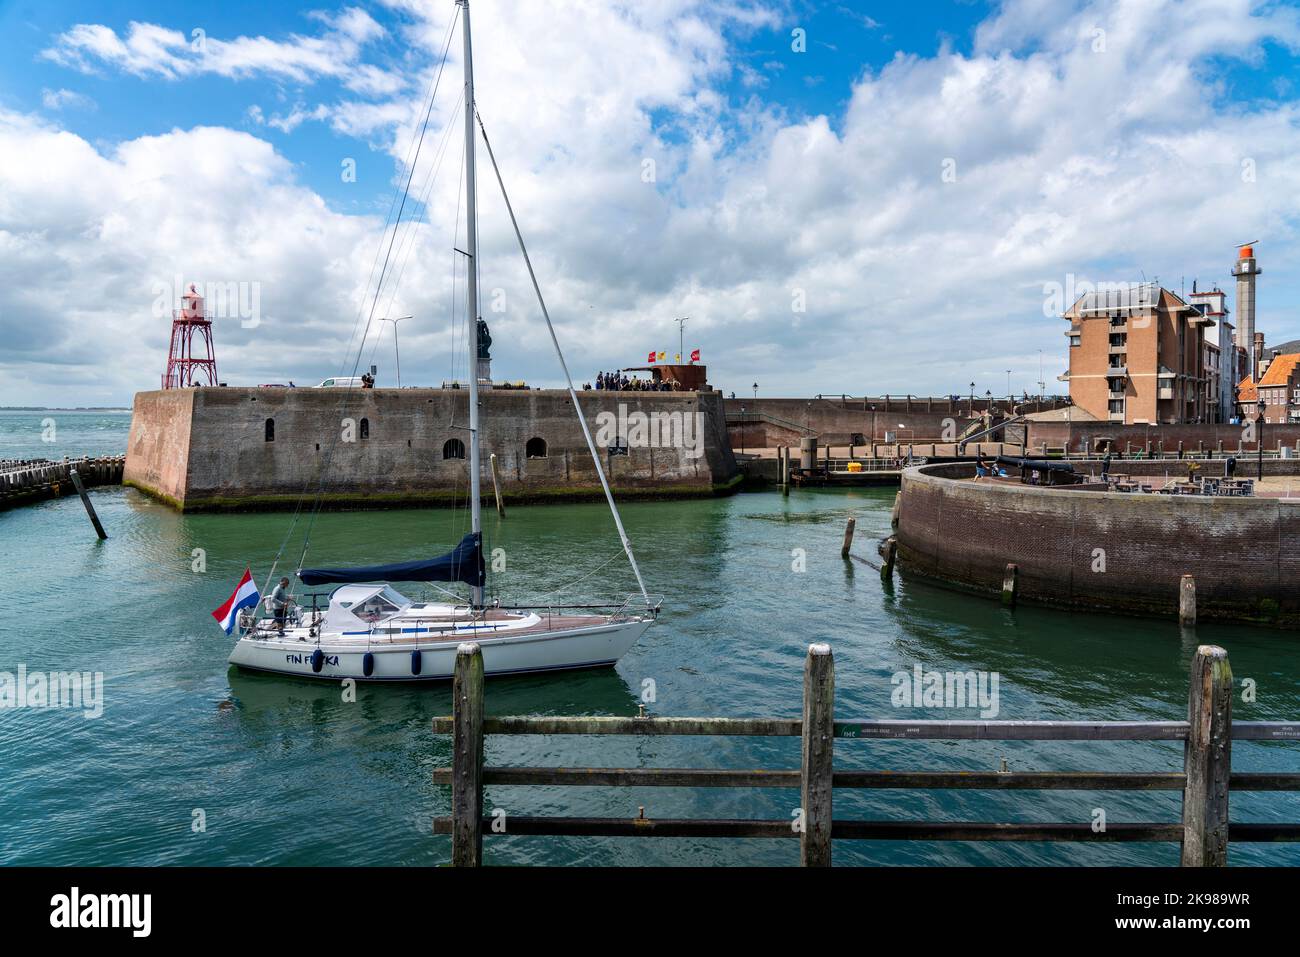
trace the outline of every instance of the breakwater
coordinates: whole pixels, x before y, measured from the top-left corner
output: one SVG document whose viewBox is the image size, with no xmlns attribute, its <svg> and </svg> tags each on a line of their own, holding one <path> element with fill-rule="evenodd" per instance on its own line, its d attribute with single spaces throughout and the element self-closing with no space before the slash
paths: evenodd
<svg viewBox="0 0 1300 957">
<path fill-rule="evenodd" d="M 135 399 L 123 482 L 183 510 L 249 510 L 293 507 L 305 492 L 333 508 L 453 505 L 467 496 L 468 391 L 456 389 L 376 389 L 204 388 L 142 392 Z M 579 397 L 612 486 L 622 498 L 702 497 L 736 489 L 741 478 L 727 439 L 721 394 L 585 391 Z M 488 390 L 479 396 L 484 495 L 491 495 L 495 455 L 497 480 L 506 503 L 574 501 L 601 497 L 599 480 L 567 392 L 560 390 Z"/>
<path fill-rule="evenodd" d="M 1300 628 L 1300 598 L 1294 587 L 1300 563 L 1290 544 L 1300 532 L 1300 502 L 1283 499 L 1142 495 L 969 481 L 975 468 L 968 462 L 920 466 L 903 472 L 896 530 L 900 569 L 993 594 L 1000 593 L 1008 563 L 1018 565 L 1020 598 L 1047 604 L 1172 617 L 1177 613 L 1181 576 L 1191 574 L 1196 580 L 1198 614 L 1204 618 L 1265 623 Z"/>
<path fill-rule="evenodd" d="M 125 463 L 125 456 L 103 456 L 53 461 L 46 459 L 0 460 L 0 509 L 63 496 L 76 492 L 70 473 L 75 470 L 86 487 L 121 484 Z"/>
</svg>

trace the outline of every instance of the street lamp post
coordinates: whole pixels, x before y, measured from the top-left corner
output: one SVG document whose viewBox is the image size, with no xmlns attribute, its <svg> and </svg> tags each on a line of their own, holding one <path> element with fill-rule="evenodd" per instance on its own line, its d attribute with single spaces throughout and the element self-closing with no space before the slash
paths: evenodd
<svg viewBox="0 0 1300 957">
<path fill-rule="evenodd" d="M 741 436 L 742 454 L 745 454 L 745 434 L 747 422 L 746 413 L 746 407 L 742 404 L 741 409 L 742 424 L 741 425 Z"/>
<path fill-rule="evenodd" d="M 756 381 L 752 386 L 754 398 L 756 402 L 758 384 Z"/>
<path fill-rule="evenodd" d="M 404 316 L 395 318 L 381 317 L 380 322 L 392 322 L 394 331 L 395 360 L 396 364 L 397 383 L 397 387 L 401 388 L 400 377 L 400 353 L 398 343 L 398 323 L 403 320 L 413 318 L 413 316 Z"/>
<path fill-rule="evenodd" d="M 675 320 L 679 323 L 679 344 L 678 363 L 682 362 L 685 355 L 684 346 L 684 326 L 690 317 L 683 317 Z"/>
<path fill-rule="evenodd" d="M 974 400 L 974 393 L 975 383 L 972 381 L 970 384 L 971 393 L 970 404 L 970 409 L 969 414 L 972 419 L 974 416 L 973 408 Z"/>
<path fill-rule="evenodd" d="M 1267 407 L 1266 403 L 1261 397 L 1257 404 L 1258 414 L 1256 423 L 1257 429 L 1257 479 L 1261 484 L 1263 480 L 1263 445 L 1264 431 L 1263 427 L 1265 422 L 1264 413 Z"/>
</svg>

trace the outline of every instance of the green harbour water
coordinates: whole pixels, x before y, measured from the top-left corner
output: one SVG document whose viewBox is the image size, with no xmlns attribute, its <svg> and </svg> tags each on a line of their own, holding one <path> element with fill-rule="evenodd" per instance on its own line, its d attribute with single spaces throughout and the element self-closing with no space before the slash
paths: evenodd
<svg viewBox="0 0 1300 957">
<path fill-rule="evenodd" d="M 449 809 L 449 789 L 432 784 L 431 770 L 450 764 L 450 740 L 430 733 L 430 718 L 451 713 L 449 685 L 360 685 L 349 703 L 337 684 L 240 673 L 225 663 L 232 643 L 208 614 L 227 598 L 247 564 L 262 582 L 290 523 L 288 514 L 182 515 L 132 490 L 111 487 L 91 494 L 111 538 L 98 543 L 75 496 L 0 512 L 0 570 L 8 598 L 0 612 L 0 671 L 91 671 L 105 674 L 103 715 L 89 720 L 71 709 L 0 708 L 0 861 L 10 865 L 441 864 L 449 858 L 449 838 L 431 835 L 431 820 Z M 1237 680 L 1254 679 L 1258 698 L 1234 701 L 1234 717 L 1248 721 L 1300 719 L 1300 635 L 1260 628 L 1204 625 L 1192 634 L 1169 622 L 1001 605 L 904 577 L 886 590 L 873 569 L 838 555 L 846 519 L 857 516 L 856 553 L 874 557 L 876 541 L 888 532 L 893 491 L 752 493 L 707 500 L 627 504 L 622 511 L 648 586 L 667 597 L 662 618 L 614 669 L 488 680 L 488 714 L 635 714 L 649 680 L 657 715 L 798 716 L 803 659 L 810 641 L 829 641 L 835 653 L 837 718 L 977 718 L 978 712 L 893 707 L 891 676 L 914 669 L 997 672 L 1001 719 L 1184 719 L 1189 661 L 1198 642 L 1225 645 Z M 484 510 L 489 548 L 503 548 L 507 567 L 494 584 L 507 601 L 574 600 L 626 594 L 635 587 L 602 504 L 512 508 L 504 521 Z M 836 818 L 1090 822 L 1100 807 L 1110 823 L 1176 821 L 1181 792 L 836 791 Z M 1034 770 L 1181 770 L 1181 742 L 958 742 L 839 740 L 835 760 L 839 769 L 954 770 Z M 488 764 L 647 767 L 798 768 L 798 739 L 555 737 L 489 738 Z M 519 788 L 488 788 L 486 807 L 516 814 L 619 816 L 791 819 L 798 790 Z M 484 853 L 488 864 L 588 864 L 793 865 L 798 844 L 791 840 L 576 839 L 488 836 Z M 1173 844 L 839 842 L 833 852 L 840 865 L 1176 865 Z M 367 563 L 439 553 L 458 539 L 468 520 L 450 509 L 323 513 L 313 534 L 312 563 Z M 0 413 L 0 458 L 109 453 L 125 449 L 126 413 Z M 1233 821 L 1300 821 L 1300 794 L 1232 793 Z M 1233 770 L 1300 771 L 1300 745 L 1236 741 Z M 1232 864 L 1300 864 L 1300 847 L 1236 844 Z M 59 442 L 41 443 L 39 422 L 49 414 L 59 422 Z M 195 548 L 204 550 L 206 571 L 193 570 Z"/>
</svg>

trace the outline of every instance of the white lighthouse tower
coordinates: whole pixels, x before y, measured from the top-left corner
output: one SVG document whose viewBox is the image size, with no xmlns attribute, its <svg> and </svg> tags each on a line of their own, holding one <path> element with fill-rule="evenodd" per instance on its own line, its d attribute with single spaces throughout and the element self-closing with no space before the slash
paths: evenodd
<svg viewBox="0 0 1300 957">
<path fill-rule="evenodd" d="M 1258 360 L 1255 343 L 1256 277 L 1261 272 L 1254 257 L 1253 243 L 1239 245 L 1238 258 L 1231 271 L 1236 278 L 1236 305 L 1237 315 L 1236 344 L 1246 350 L 1248 373 L 1253 380 L 1258 381 Z"/>
</svg>

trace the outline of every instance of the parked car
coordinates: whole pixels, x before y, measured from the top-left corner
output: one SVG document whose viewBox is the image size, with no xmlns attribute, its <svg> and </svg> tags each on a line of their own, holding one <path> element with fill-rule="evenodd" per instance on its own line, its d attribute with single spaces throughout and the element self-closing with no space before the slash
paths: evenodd
<svg viewBox="0 0 1300 957">
<path fill-rule="evenodd" d="M 326 379 L 317 385 L 316 388 L 363 388 L 363 380 L 361 376 L 353 377 L 340 376 Z"/>
</svg>

